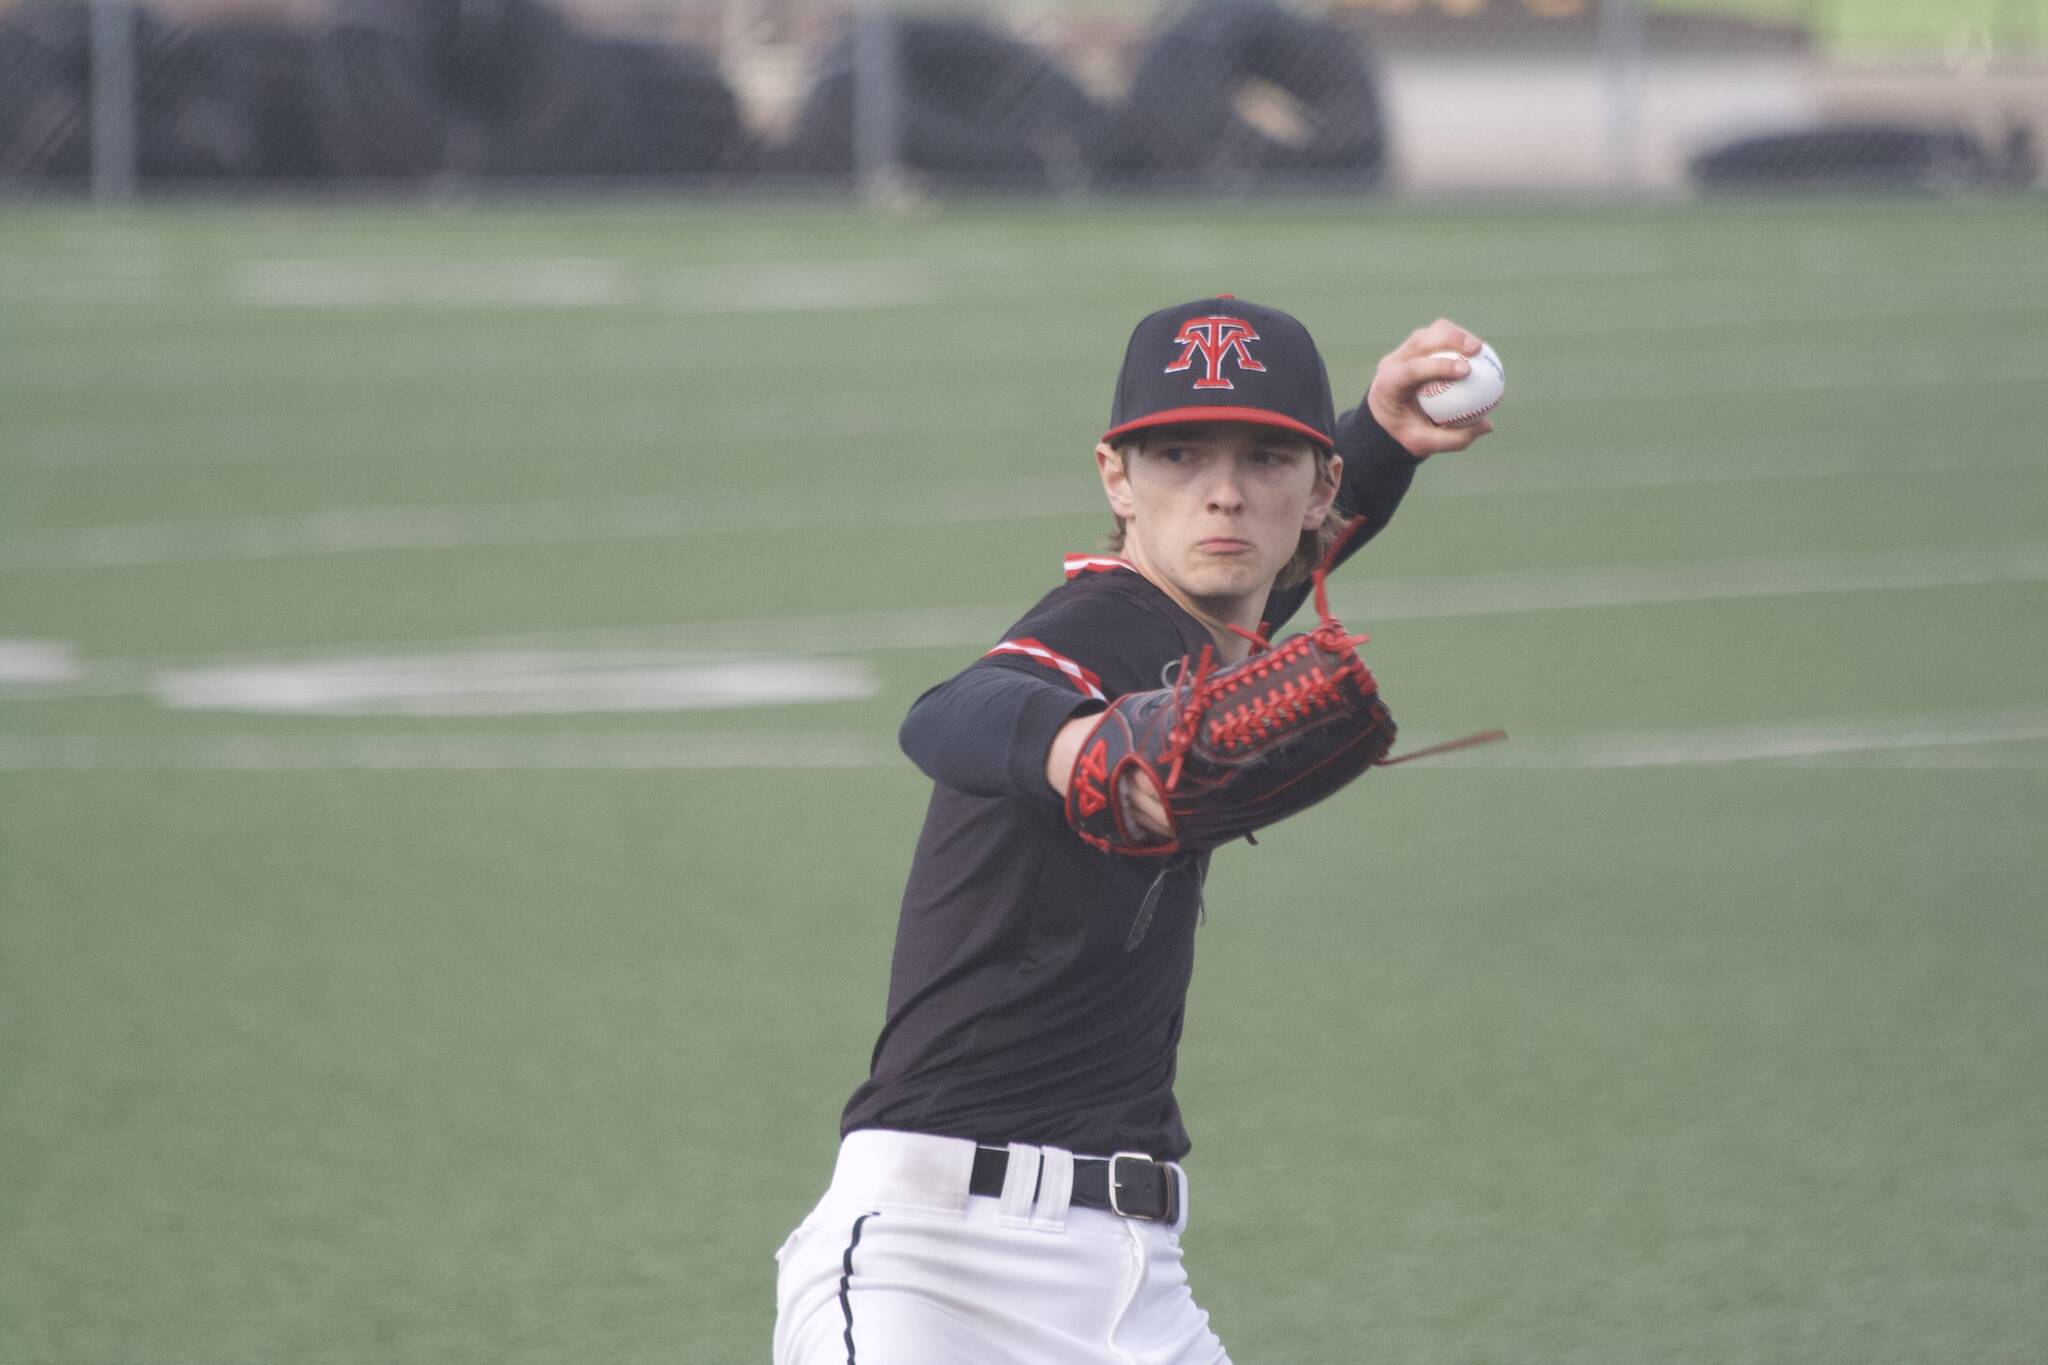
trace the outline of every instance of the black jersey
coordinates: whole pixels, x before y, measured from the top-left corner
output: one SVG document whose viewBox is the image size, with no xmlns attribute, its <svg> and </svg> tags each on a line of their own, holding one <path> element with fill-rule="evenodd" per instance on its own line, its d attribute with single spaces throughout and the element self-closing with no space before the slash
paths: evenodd
<svg viewBox="0 0 2048 1365">
<path fill-rule="evenodd" d="M 1133 1151 L 1178 1160 L 1190 1147 L 1173 1088 L 1208 855 L 1134 859 L 1099 852 L 1072 832 L 1044 775 L 1044 758 L 1060 725 L 1125 693 L 1162 687 L 1178 662 L 1212 641 L 1206 627 L 1119 558 L 1070 554 L 1064 583 L 1046 595 L 971 667 L 919 697 L 902 726 L 902 746 L 935 783 L 902 903 L 885 1021 L 868 1076 L 844 1109 L 841 1130 L 898 1129 L 1001 1143 L 1028 1142 L 1093 1154 Z M 1369 520 L 1350 553 L 1383 526 L 1404 494 L 1416 463 L 1360 411 L 1339 423 L 1339 448 L 1347 463 L 1338 507 Z M 1307 598 L 1304 587 L 1274 593 L 1266 619 L 1276 630 Z M 1135 946 L 1126 947 L 1139 907 L 1161 877 L 1150 927 Z"/>
</svg>

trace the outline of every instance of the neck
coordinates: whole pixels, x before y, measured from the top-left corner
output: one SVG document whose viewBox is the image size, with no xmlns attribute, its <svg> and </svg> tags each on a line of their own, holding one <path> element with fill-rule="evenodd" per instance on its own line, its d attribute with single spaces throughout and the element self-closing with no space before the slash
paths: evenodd
<svg viewBox="0 0 2048 1365">
<path fill-rule="evenodd" d="M 1224 663 L 1235 663 L 1248 656 L 1252 642 L 1238 631 L 1257 632 L 1265 598 L 1194 598 L 1183 592 L 1150 566 L 1137 544 L 1127 544 L 1123 555 L 1138 572 L 1206 628 L 1214 640 L 1218 658 Z"/>
</svg>

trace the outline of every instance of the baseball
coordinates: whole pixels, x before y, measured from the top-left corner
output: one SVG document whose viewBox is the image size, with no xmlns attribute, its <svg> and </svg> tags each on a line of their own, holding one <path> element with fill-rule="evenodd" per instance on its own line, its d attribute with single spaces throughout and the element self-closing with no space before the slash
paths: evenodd
<svg viewBox="0 0 2048 1365">
<path fill-rule="evenodd" d="M 1431 422 L 1440 427 L 1460 427 L 1478 421 L 1499 404 L 1504 394 L 1505 374 L 1503 364 L 1490 345 L 1483 345 L 1476 356 L 1464 357 L 1457 351 L 1433 352 L 1431 358 L 1467 358 L 1472 369 L 1465 378 L 1455 381 L 1438 381 L 1427 384 L 1417 391 L 1418 403 Z"/>
</svg>

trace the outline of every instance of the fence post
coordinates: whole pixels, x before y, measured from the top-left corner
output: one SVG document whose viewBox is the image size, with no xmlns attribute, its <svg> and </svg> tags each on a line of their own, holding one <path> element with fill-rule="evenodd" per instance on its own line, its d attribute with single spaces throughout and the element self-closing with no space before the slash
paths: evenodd
<svg viewBox="0 0 2048 1365">
<path fill-rule="evenodd" d="M 900 161 L 901 105 L 895 24 L 886 0 L 857 0 L 854 16 L 853 71 L 853 166 L 857 192 L 871 204 L 886 205 L 900 199 L 903 189 Z"/>
<path fill-rule="evenodd" d="M 133 0 L 91 0 L 90 33 L 91 135 L 91 195 L 99 202 L 125 201 L 133 197 L 136 186 L 136 120 L 138 68 L 134 42 L 137 19 Z"/>
<path fill-rule="evenodd" d="M 1639 150 L 1644 112 L 1644 91 L 1647 78 L 1643 8 L 1639 0 L 1600 0 L 1597 33 L 1611 188 L 1634 190 L 1639 182 Z"/>
</svg>

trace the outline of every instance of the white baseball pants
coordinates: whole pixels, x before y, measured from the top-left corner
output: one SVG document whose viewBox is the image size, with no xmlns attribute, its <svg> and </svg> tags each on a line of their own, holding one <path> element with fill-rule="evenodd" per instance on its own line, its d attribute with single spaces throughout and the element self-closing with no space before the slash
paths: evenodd
<svg viewBox="0 0 2048 1365">
<path fill-rule="evenodd" d="M 780 1249 L 774 1365 L 1228 1365 L 1228 1357 L 1187 1285 L 1178 1233 L 1186 1224 L 1187 1192 L 1183 1173 L 1178 1223 L 1134 1221 L 1103 1210 L 1069 1205 L 1073 1154 L 1056 1149 L 1013 1144 L 1001 1198 L 967 1194 L 976 1144 L 958 1139 L 871 1130 L 852 1133 L 843 1141 L 830 1190 Z"/>
</svg>

